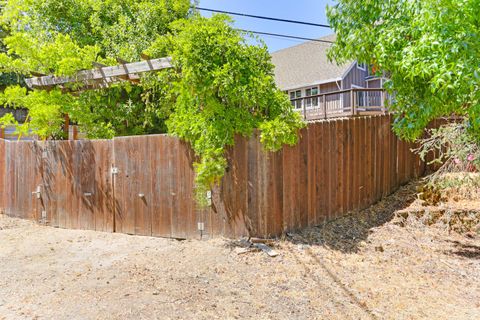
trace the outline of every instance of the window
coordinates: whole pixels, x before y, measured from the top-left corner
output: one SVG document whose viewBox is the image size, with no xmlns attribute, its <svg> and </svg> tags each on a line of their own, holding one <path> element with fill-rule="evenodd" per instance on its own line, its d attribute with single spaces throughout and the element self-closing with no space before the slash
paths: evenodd
<svg viewBox="0 0 480 320">
<path fill-rule="evenodd" d="M 294 106 L 295 109 L 301 109 L 302 103 L 302 99 L 298 99 L 302 97 L 302 93 L 301 90 L 296 90 L 294 91 L 290 91 L 290 98 L 292 106 Z M 296 100 L 297 98 L 298 100 Z"/>
<path fill-rule="evenodd" d="M 308 98 L 310 99 L 306 99 L 305 104 L 306 102 L 306 106 L 307 108 L 312 106 L 312 99 Z M 312 95 L 311 93 L 311 89 L 306 89 L 306 93 L 305 95 L 306 97 L 310 97 Z"/>
<path fill-rule="evenodd" d="M 361 63 L 357 62 L 357 68 L 361 70 L 366 71 L 367 67 L 365 63 Z"/>
<path fill-rule="evenodd" d="M 367 106 L 367 92 L 365 91 L 360 90 L 356 92 L 356 106 L 359 107 L 363 107 Z M 355 85 L 352 84 L 352 88 L 364 89 L 363 88 L 363 87 Z"/>
<path fill-rule="evenodd" d="M 319 92 L 318 87 L 315 87 L 311 89 L 312 91 L 312 96 L 315 96 L 319 94 Z M 312 102 L 313 106 L 318 106 L 318 97 L 314 97 L 313 99 L 312 97 Z"/>
<path fill-rule="evenodd" d="M 313 107 L 318 106 L 318 97 L 316 97 L 312 98 L 306 99 L 306 107 Z M 318 87 L 314 87 L 306 89 L 306 93 L 305 96 L 307 97 L 314 96 L 318 95 Z"/>
</svg>

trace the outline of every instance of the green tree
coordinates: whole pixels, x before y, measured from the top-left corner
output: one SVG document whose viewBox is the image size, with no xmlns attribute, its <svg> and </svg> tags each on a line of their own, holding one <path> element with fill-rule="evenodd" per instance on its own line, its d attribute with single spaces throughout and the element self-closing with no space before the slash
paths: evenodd
<svg viewBox="0 0 480 320">
<path fill-rule="evenodd" d="M 331 24 L 337 35 L 337 39 L 330 52 L 330 57 L 340 62 L 353 59 L 375 65 L 390 74 L 391 80 L 385 84 L 386 88 L 396 95 L 391 107 L 395 113 L 394 129 L 402 138 L 413 139 L 419 137 L 429 122 L 438 117 L 455 114 L 466 117 L 468 130 L 478 141 L 480 133 L 480 0 L 338 0 L 336 5 L 328 8 L 327 13 Z"/>
<path fill-rule="evenodd" d="M 1 9 L 0 22 L 5 34 L 2 43 L 5 49 L 0 55 L 0 71 L 3 75 L 12 74 L 30 76 L 31 72 L 60 75 L 70 75 L 79 70 L 92 68 L 92 61 L 111 65 L 116 63 L 116 57 L 131 61 L 140 60 L 141 53 L 147 49 L 158 35 L 169 33 L 171 22 L 191 15 L 190 0 L 7 0 Z M 106 90 L 95 92 L 83 92 L 77 97 L 70 96 L 62 101 L 57 98 L 59 89 L 52 90 L 49 94 L 32 92 L 27 95 L 27 91 L 15 90 L 17 103 L 23 91 L 25 102 L 10 106 L 29 108 L 29 121 L 18 129 L 24 131 L 29 129 L 40 130 L 44 137 L 61 137 L 62 114 L 68 113 L 73 121 L 79 123 L 90 138 L 104 138 L 113 136 L 166 131 L 165 120 L 168 116 L 168 108 L 160 102 L 151 98 L 159 95 L 151 81 L 134 88 L 128 83 L 119 83 Z M 54 102 L 55 108 L 50 108 L 46 100 L 50 97 Z M 11 122 L 11 118 L 4 118 L 2 123 Z M 3 95 L 0 100 L 6 101 L 10 99 Z M 49 123 L 51 128 L 41 128 Z"/>
</svg>

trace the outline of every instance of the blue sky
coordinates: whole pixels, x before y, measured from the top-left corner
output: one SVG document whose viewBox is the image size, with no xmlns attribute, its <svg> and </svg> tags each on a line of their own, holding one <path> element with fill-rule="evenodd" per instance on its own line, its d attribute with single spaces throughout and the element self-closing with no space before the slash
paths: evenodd
<svg viewBox="0 0 480 320">
<path fill-rule="evenodd" d="M 332 5 L 334 0 L 227 0 L 200 0 L 199 6 L 206 8 L 251 14 L 285 19 L 305 21 L 315 23 L 328 24 L 326 13 L 326 4 Z M 236 16 L 232 16 L 235 20 L 235 26 L 242 29 L 265 32 L 285 34 L 310 38 L 317 38 L 332 33 L 332 29 L 317 27 L 271 21 Z M 287 39 L 270 36 L 260 36 L 265 42 L 271 52 L 298 44 L 302 42 L 302 40 Z M 203 15 L 210 16 L 212 13 L 202 12 Z"/>
</svg>

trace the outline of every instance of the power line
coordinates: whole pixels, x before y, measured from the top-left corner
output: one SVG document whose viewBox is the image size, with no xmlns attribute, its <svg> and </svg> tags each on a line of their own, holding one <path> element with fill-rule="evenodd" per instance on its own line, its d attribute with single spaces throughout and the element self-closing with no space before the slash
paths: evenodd
<svg viewBox="0 0 480 320">
<path fill-rule="evenodd" d="M 198 10 L 199 10 L 218 13 L 222 13 L 240 16 L 267 20 L 276 21 L 282 22 L 299 24 L 313 26 L 328 28 L 332 28 L 328 25 L 324 24 L 320 24 L 302 21 L 285 19 L 276 18 L 263 16 L 254 15 L 241 13 L 225 11 L 221 10 L 204 8 L 200 7 L 194 7 Z"/>
<path fill-rule="evenodd" d="M 265 35 L 281 37 L 286 38 L 311 41 L 325 43 L 333 44 L 334 42 L 332 41 L 317 39 L 302 37 L 273 33 L 264 32 L 247 30 L 243 29 L 236 29 L 243 32 L 247 32 L 261 35 Z"/>
</svg>

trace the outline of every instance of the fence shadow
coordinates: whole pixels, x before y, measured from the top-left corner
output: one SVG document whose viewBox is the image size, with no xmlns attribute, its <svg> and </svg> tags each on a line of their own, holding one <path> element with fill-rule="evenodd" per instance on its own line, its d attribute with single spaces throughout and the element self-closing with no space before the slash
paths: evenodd
<svg viewBox="0 0 480 320">
<path fill-rule="evenodd" d="M 445 252 L 445 254 L 458 256 L 471 259 L 480 259 L 480 246 L 456 241 L 446 240 L 449 242 L 453 244 L 453 249 Z"/>
<path fill-rule="evenodd" d="M 340 251 L 344 253 L 354 253 L 359 251 L 359 246 L 361 242 L 366 240 L 374 228 L 384 225 L 393 219 L 396 211 L 407 207 L 415 200 L 416 194 L 415 188 L 418 183 L 415 182 L 402 187 L 396 192 L 364 210 L 353 211 L 346 215 L 335 219 L 330 220 L 321 225 L 308 228 L 298 232 L 287 233 L 287 240 L 296 244 L 304 244 L 321 246 L 325 246 L 330 249 Z"/>
</svg>

